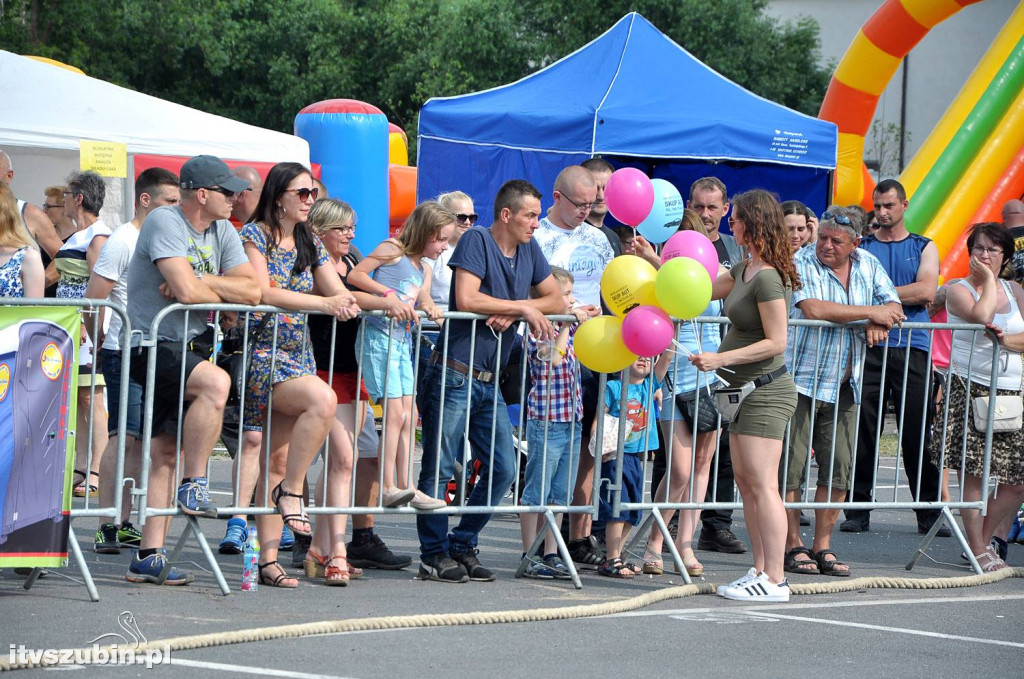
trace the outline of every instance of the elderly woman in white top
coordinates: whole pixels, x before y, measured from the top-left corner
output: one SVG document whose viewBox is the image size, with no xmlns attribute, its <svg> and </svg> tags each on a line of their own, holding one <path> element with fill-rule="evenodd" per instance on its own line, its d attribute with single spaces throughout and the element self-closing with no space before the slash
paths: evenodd
<svg viewBox="0 0 1024 679">
<path fill-rule="evenodd" d="M 91 171 L 72 173 L 62 194 L 65 216 L 75 221 L 78 229 L 55 254 L 54 263 L 59 275 L 56 293 L 57 298 L 79 300 L 83 298 L 94 265 L 103 246 L 111 234 L 111 229 L 100 221 L 99 214 L 105 200 L 105 183 L 100 175 Z M 95 386 L 92 382 L 93 373 L 92 344 L 83 328 L 83 342 L 80 354 L 78 407 L 75 475 L 82 480 L 75 483 L 74 496 L 97 496 L 100 462 L 108 439 L 104 389 L 105 383 L 101 371 L 95 370 Z M 89 441 L 90 415 L 92 430 L 92 459 L 87 461 L 87 449 L 84 444 Z"/>
<path fill-rule="evenodd" d="M 1024 291 L 1018 283 L 998 279 L 998 274 L 1014 253 L 1014 239 L 1007 228 L 995 222 L 975 224 L 966 242 L 970 253 L 970 276 L 949 284 L 946 304 L 950 323 L 985 323 L 997 333 L 1000 347 L 997 363 L 996 395 L 1022 398 L 1022 352 L 1024 348 Z M 941 437 L 935 437 L 934 455 L 936 462 L 959 471 L 965 501 L 980 500 L 983 470 L 985 432 L 977 430 L 971 403 L 975 398 L 990 396 L 993 347 L 990 338 L 970 331 L 955 331 L 953 335 L 948 393 L 949 401 L 948 429 L 944 450 L 939 450 Z M 988 498 L 988 511 L 984 518 L 975 510 L 962 510 L 961 514 L 969 544 L 981 568 L 987 573 L 1007 567 L 990 545 L 993 535 L 1006 524 L 1024 499 L 1024 433 L 1019 426 L 1011 431 L 992 432 L 990 478 L 999 482 L 998 496 Z"/>
</svg>

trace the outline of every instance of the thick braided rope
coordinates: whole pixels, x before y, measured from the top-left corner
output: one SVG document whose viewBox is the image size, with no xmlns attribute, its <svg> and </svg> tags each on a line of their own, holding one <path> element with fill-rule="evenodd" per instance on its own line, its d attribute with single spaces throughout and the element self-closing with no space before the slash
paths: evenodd
<svg viewBox="0 0 1024 679">
<path fill-rule="evenodd" d="M 138 656 L 151 649 L 188 650 L 251 642 L 303 637 L 345 632 L 549 621 L 603 616 L 632 611 L 661 602 L 690 596 L 715 594 L 717 586 L 708 582 L 697 585 L 674 586 L 617 601 L 575 606 L 503 611 L 393 616 L 313 622 L 178 637 L 141 644 L 135 651 Z M 1013 568 L 980 575 L 924 579 L 885 577 L 858 578 L 840 582 L 825 582 L 791 585 L 792 593 L 798 595 L 833 593 L 866 589 L 940 589 L 959 588 L 989 584 L 1011 577 L 1024 577 L 1024 568 Z M 0 671 L 23 669 L 60 663 L 33 662 L 11 663 L 9 658 L 0 657 Z M 84 649 L 76 655 L 84 659 L 90 658 L 92 649 Z"/>
</svg>

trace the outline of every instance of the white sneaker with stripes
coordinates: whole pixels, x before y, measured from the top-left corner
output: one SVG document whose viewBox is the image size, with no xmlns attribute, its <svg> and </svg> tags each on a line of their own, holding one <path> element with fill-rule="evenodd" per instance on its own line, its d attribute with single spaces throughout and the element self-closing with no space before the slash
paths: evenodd
<svg viewBox="0 0 1024 679">
<path fill-rule="evenodd" d="M 762 572 L 751 580 L 726 589 L 722 596 L 730 600 L 747 601 L 782 602 L 788 602 L 790 597 L 790 587 L 787 579 L 778 584 L 771 583 L 766 574 Z"/>
<path fill-rule="evenodd" d="M 726 585 L 719 585 L 716 591 L 718 596 L 724 596 L 725 591 L 730 588 L 743 585 L 750 581 L 754 580 L 757 576 L 757 570 L 752 566 L 747 573 L 740 578 Z"/>
</svg>

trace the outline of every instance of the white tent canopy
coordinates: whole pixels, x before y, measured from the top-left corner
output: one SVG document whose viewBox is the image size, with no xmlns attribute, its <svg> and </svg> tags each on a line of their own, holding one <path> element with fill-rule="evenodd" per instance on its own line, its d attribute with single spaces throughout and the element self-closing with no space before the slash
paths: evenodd
<svg viewBox="0 0 1024 679">
<path fill-rule="evenodd" d="M 128 154 L 154 154 L 189 157 L 200 154 L 210 154 L 229 160 L 278 162 L 291 160 L 309 166 L 309 144 L 297 136 L 271 131 L 169 102 L 65 69 L 0 50 L 0 148 L 11 156 L 15 171 L 13 190 L 18 197 L 41 204 L 46 185 L 61 184 L 71 171 L 78 169 L 79 142 L 83 139 L 126 143 Z M 117 181 L 107 183 L 112 190 L 107 199 L 119 201 Z M 123 213 L 120 205 L 105 205 L 104 214 Z"/>
</svg>

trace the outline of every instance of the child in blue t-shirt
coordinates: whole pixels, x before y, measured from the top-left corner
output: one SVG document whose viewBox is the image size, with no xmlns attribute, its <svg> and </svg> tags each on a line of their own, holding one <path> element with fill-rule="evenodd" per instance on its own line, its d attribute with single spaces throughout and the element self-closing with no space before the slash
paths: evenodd
<svg viewBox="0 0 1024 679">
<path fill-rule="evenodd" d="M 641 502 L 643 498 L 643 463 L 647 452 L 658 449 L 658 429 L 656 425 L 658 414 L 657 393 L 661 387 L 661 382 L 652 372 L 652 358 L 639 357 L 629 368 L 626 397 L 626 428 L 622 462 L 622 489 L 621 502 Z M 636 565 L 622 562 L 621 553 L 630 532 L 630 526 L 639 526 L 642 512 L 638 510 L 622 510 L 616 515 L 612 514 L 611 494 L 607 487 L 617 479 L 618 460 L 613 454 L 602 466 L 602 491 L 599 497 L 599 518 L 594 528 L 596 533 L 604 525 L 606 548 L 606 558 L 599 568 L 599 573 L 608 577 L 631 578 L 642 572 Z M 619 418 L 623 381 L 608 381 L 605 394 L 605 412 Z"/>
</svg>

